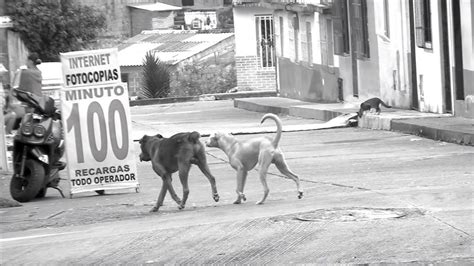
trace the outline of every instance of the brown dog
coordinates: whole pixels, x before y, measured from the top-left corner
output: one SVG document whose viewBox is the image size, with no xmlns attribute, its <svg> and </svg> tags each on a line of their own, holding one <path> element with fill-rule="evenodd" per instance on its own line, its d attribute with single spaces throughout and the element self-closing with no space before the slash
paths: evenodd
<svg viewBox="0 0 474 266">
<path fill-rule="evenodd" d="M 267 172 L 270 165 L 274 164 L 281 173 L 286 177 L 294 181 L 296 185 L 299 199 L 303 198 L 303 192 L 300 187 L 300 180 L 297 175 L 290 170 L 288 166 L 281 150 L 278 145 L 282 132 L 282 124 L 280 119 L 275 114 L 266 114 L 262 117 L 261 124 L 267 119 L 274 120 L 277 126 L 277 133 L 274 139 L 267 137 L 259 137 L 253 138 L 243 141 L 238 140 L 230 134 L 218 133 L 212 134 L 206 143 L 207 147 L 215 147 L 220 149 L 226 153 L 229 159 L 229 163 L 237 172 L 237 198 L 233 204 L 239 204 L 247 199 L 243 192 L 248 172 L 258 164 L 260 179 L 264 189 L 264 194 L 262 198 L 257 204 L 263 204 L 268 195 L 269 191 L 266 179 Z"/>
<path fill-rule="evenodd" d="M 168 190 L 172 198 L 178 204 L 180 209 L 184 208 L 189 194 L 188 180 L 188 176 L 191 164 L 196 164 L 208 179 L 211 185 L 212 192 L 212 196 L 215 201 L 219 201 L 219 196 L 217 191 L 215 178 L 211 173 L 207 164 L 204 145 L 199 140 L 201 134 L 194 132 L 179 133 L 174 135 L 169 138 L 165 138 L 159 134 L 152 136 L 143 136 L 139 141 L 141 150 L 140 161 L 151 161 L 153 170 L 163 179 L 161 190 L 157 200 L 156 205 L 152 208 L 151 212 L 156 212 L 163 203 L 165 196 Z M 179 170 L 179 176 L 183 189 L 183 196 L 182 201 L 177 195 L 172 185 L 172 173 L 174 173 Z"/>
</svg>

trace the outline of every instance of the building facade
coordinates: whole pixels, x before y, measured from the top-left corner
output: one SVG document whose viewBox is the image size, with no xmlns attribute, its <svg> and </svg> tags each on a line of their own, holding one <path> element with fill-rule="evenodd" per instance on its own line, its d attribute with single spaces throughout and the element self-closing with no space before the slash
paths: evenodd
<svg viewBox="0 0 474 266">
<path fill-rule="evenodd" d="M 469 0 L 302 0 L 289 1 L 285 0 L 235 0 L 234 16 L 236 20 L 236 55 L 245 55 L 242 50 L 255 55 L 255 48 L 250 49 L 251 44 L 258 43 L 258 34 L 251 30 L 252 26 L 257 29 L 258 15 L 263 14 L 273 21 L 273 43 L 276 79 L 276 88 L 281 96 L 315 102 L 358 102 L 373 97 L 379 97 L 395 107 L 405 109 L 416 109 L 423 112 L 448 113 L 463 117 L 474 118 L 473 60 L 474 4 Z M 243 78 L 238 75 L 238 85 L 245 84 L 250 88 L 258 88 L 260 81 L 254 78 L 254 85 L 245 83 L 247 75 Z M 238 14 L 246 14 L 246 26 L 242 27 L 237 25 L 244 17 Z M 241 73 L 246 65 L 241 64 Z"/>
<path fill-rule="evenodd" d="M 235 56 L 237 80 L 239 90 L 271 90 L 275 89 L 276 83 L 276 67 L 274 43 L 274 33 L 273 10 L 256 5 L 249 8 L 245 5 L 238 5 L 234 7 L 234 21 L 235 41 L 236 45 Z"/>
<path fill-rule="evenodd" d="M 119 46 L 119 57 L 121 73 L 123 82 L 127 83 L 130 96 L 137 96 L 143 85 L 143 61 L 147 52 L 151 52 L 164 63 L 169 66 L 171 74 L 171 89 L 179 90 L 179 88 L 173 88 L 174 80 L 180 78 L 172 75 L 176 70 L 188 64 L 198 64 L 205 61 L 210 58 L 218 57 L 235 49 L 233 33 L 201 33 L 191 30 L 157 30 L 153 31 L 145 31 L 127 40 Z"/>
</svg>

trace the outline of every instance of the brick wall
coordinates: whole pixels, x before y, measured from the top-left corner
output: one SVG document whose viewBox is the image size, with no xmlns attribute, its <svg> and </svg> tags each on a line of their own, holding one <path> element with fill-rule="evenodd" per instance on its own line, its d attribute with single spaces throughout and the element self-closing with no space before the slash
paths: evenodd
<svg viewBox="0 0 474 266">
<path fill-rule="evenodd" d="M 239 90 L 276 90 L 276 77 L 275 68 L 263 68 L 259 67 L 258 62 L 258 56 L 235 56 L 236 63 L 237 83 Z"/>
</svg>

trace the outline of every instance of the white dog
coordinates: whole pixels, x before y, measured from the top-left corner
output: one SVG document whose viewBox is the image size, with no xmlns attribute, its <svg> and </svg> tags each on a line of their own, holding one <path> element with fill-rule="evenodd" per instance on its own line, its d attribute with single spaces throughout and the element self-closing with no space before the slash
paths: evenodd
<svg viewBox="0 0 474 266">
<path fill-rule="evenodd" d="M 220 149 L 226 153 L 229 159 L 229 163 L 237 172 L 237 198 L 233 204 L 239 204 L 247 199 L 243 192 L 248 172 L 258 164 L 260 179 L 262 183 L 264 191 L 263 198 L 256 204 L 263 204 L 268 195 L 269 191 L 266 179 L 266 174 L 271 163 L 274 163 L 281 173 L 296 183 L 299 198 L 303 198 L 303 192 L 300 188 L 300 181 L 297 175 L 290 170 L 287 165 L 281 150 L 278 146 L 282 131 L 282 126 L 280 118 L 273 114 L 265 114 L 262 118 L 261 123 L 269 118 L 275 121 L 277 128 L 277 132 L 274 139 L 267 137 L 258 137 L 243 141 L 239 141 L 229 134 L 219 133 L 212 134 L 206 144 L 209 147 L 215 147 Z"/>
</svg>

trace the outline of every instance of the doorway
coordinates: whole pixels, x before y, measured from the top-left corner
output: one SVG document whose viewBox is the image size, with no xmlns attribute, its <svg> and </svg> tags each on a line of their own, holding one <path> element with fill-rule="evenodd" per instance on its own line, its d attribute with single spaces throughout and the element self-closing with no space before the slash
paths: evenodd
<svg viewBox="0 0 474 266">
<path fill-rule="evenodd" d="M 464 94 L 464 89 L 463 64 L 462 41 L 461 24 L 460 1 L 453 0 L 452 5 L 453 30 L 453 34 L 454 44 L 453 43 L 454 50 L 454 82 L 455 100 L 464 100 L 465 95 Z"/>
<path fill-rule="evenodd" d="M 451 73 L 450 54 L 449 35 L 448 18 L 447 13 L 449 1 L 445 1 L 441 6 L 441 20 L 442 36 L 443 72 L 443 85 L 444 99 L 445 113 L 453 113 L 452 106 L 452 100 L 451 77 Z"/>
</svg>

